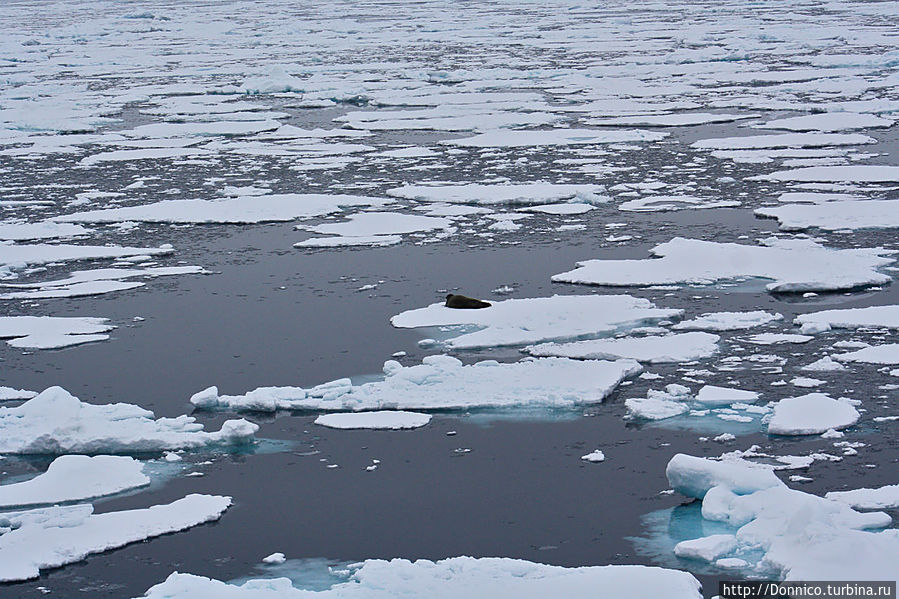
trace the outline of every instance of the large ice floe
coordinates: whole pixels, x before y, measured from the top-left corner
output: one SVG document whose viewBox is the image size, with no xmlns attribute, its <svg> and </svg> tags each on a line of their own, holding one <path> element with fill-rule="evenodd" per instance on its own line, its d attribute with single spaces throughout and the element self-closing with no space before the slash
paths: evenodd
<svg viewBox="0 0 899 599">
<path fill-rule="evenodd" d="M 782 230 L 800 230 L 814 227 L 830 231 L 841 230 L 894 228 L 899 227 L 899 200 L 864 200 L 862 201 L 842 201 L 810 204 L 789 204 L 781 206 L 759 208 L 754 212 L 758 215 L 777 219 Z"/>
<path fill-rule="evenodd" d="M 899 344 L 893 343 L 866 347 L 853 352 L 834 355 L 833 358 L 841 362 L 859 362 L 884 365 L 892 365 L 899 364 Z"/>
<path fill-rule="evenodd" d="M 430 202 L 477 204 L 491 205 L 496 204 L 533 205 L 546 204 L 563 200 L 591 204 L 607 202 L 609 197 L 602 194 L 606 190 L 602 185 L 531 183 L 493 184 L 478 184 L 472 183 L 460 185 L 424 185 L 420 184 L 404 186 L 387 190 L 387 195 L 400 198 Z"/>
<path fill-rule="evenodd" d="M 364 410 L 407 409 L 451 410 L 456 409 L 520 407 L 565 408 L 600 402 L 613 391 L 622 380 L 641 371 L 639 364 L 631 360 L 605 361 L 583 361 L 558 358 L 527 359 L 514 363 L 501 363 L 491 360 L 465 365 L 458 359 L 443 354 L 425 357 L 420 365 L 405 367 L 393 360 L 384 363 L 384 380 L 355 385 L 348 379 L 340 379 L 309 388 L 291 387 L 262 387 L 241 396 L 219 395 L 217 387 L 211 387 L 194 395 L 190 401 L 199 408 L 263 411 L 292 410 L 360 411 Z"/>
<path fill-rule="evenodd" d="M 832 328 L 846 328 L 879 327 L 893 329 L 899 329 L 899 305 L 883 305 L 863 308 L 841 309 L 828 310 L 800 315 L 795 318 L 795 324 L 817 331 L 828 330 Z"/>
<path fill-rule="evenodd" d="M 398 328 L 443 327 L 443 335 L 451 337 L 444 342 L 447 347 L 455 349 L 522 345 L 550 341 L 588 338 L 625 330 L 642 325 L 680 316 L 683 310 L 658 308 L 648 300 L 627 295 L 556 295 L 551 297 L 511 299 L 493 303 L 490 307 L 477 310 L 463 310 L 448 308 L 442 303 L 435 303 L 426 307 L 403 312 L 391 318 L 391 323 Z"/>
<path fill-rule="evenodd" d="M 619 286 L 643 286 L 665 284 L 707 285 L 724 280 L 743 280 L 753 278 L 772 280 L 764 286 L 770 292 L 834 291 L 888 283 L 892 277 L 877 270 L 894 262 L 894 251 L 881 248 L 829 249 L 810 239 L 783 239 L 771 237 L 758 246 L 677 238 L 653 248 L 650 252 L 657 258 L 640 260 L 591 260 L 579 262 L 577 269 L 552 276 L 552 281 L 596 285 Z"/>
<path fill-rule="evenodd" d="M 100 453 L 126 453 L 198 448 L 217 444 L 228 445 L 251 443 L 259 426 L 242 419 L 226 421 L 219 432 L 206 432 L 194 417 L 184 416 L 155 419 L 153 413 L 136 405 L 122 403 L 103 405 L 83 403 L 60 387 L 52 387 L 17 407 L 0 407 L 0 453 L 29 454 Z"/>
<path fill-rule="evenodd" d="M 399 410 L 384 410 L 382 411 L 338 413 L 324 414 L 317 417 L 314 423 L 325 427 L 339 429 L 387 429 L 391 430 L 419 428 L 429 424 L 432 415 Z"/>
<path fill-rule="evenodd" d="M 335 235 L 336 237 L 313 238 L 294 244 L 297 247 L 322 247 L 352 245 L 387 245 L 400 242 L 402 234 L 432 231 L 436 229 L 447 231 L 453 230 L 453 221 L 449 218 L 404 214 L 388 212 L 365 212 L 349 216 L 347 221 L 336 223 L 327 223 L 314 226 L 302 226 L 298 227 L 315 233 Z"/>
<path fill-rule="evenodd" d="M 739 572 L 745 576 L 793 581 L 798 580 L 875 580 L 892 579 L 896 576 L 895 556 L 899 550 L 899 529 L 875 531 L 891 524 L 890 516 L 881 512 L 860 513 L 842 502 L 790 489 L 777 478 L 769 466 L 729 460 L 717 461 L 677 453 L 669 462 L 666 472 L 670 484 L 678 492 L 701 500 L 701 528 L 711 524 L 718 534 L 683 540 L 674 547 L 675 556 Z"/>
<path fill-rule="evenodd" d="M 700 583 L 689 573 L 671 569 L 631 565 L 587 566 L 568 568 L 508 558 L 488 558 L 456 557 L 437 561 L 396 559 L 388 560 L 369 560 L 351 565 L 345 570 L 338 573 L 344 581 L 320 591 L 296 589 L 288 578 L 260 579 L 248 581 L 239 586 L 199 576 L 174 572 L 162 583 L 148 590 L 143 599 L 210 599 L 224 597 L 231 599 L 416 599 L 427 596 L 438 599 L 514 597 L 524 599 L 542 599 L 548 597 L 563 597 L 577 599 L 601 596 L 640 599 L 701 599 Z"/>
<path fill-rule="evenodd" d="M 844 491 L 834 491 L 826 493 L 825 497 L 834 500 L 844 503 L 854 508 L 867 509 L 894 509 L 899 507 L 899 484 L 882 486 L 878 488 L 863 488 Z"/>
<path fill-rule="evenodd" d="M 742 330 L 764 325 L 784 318 L 779 314 L 758 310 L 747 312 L 720 312 L 706 313 L 689 320 L 677 323 L 672 328 L 679 330 L 700 330 L 723 331 Z"/>
<path fill-rule="evenodd" d="M 717 353 L 720 336 L 702 332 L 685 333 L 661 336 L 587 340 L 564 343 L 546 343 L 529 346 L 523 350 L 533 356 L 552 356 L 583 359 L 609 359 L 628 358 L 647 363 L 686 362 L 710 357 Z"/>
<path fill-rule="evenodd" d="M 766 148 L 793 148 L 854 145 L 876 143 L 874 138 L 860 134 L 842 134 L 816 133 L 795 133 L 721 138 L 698 140 L 692 144 L 693 148 L 708 150 L 736 150 Z"/>
<path fill-rule="evenodd" d="M 231 497 L 192 494 L 171 503 L 148 508 L 98 514 L 93 514 L 93 506 L 87 505 L 42 508 L 25 511 L 0 513 L 0 583 L 38 578 L 41 569 L 53 568 L 80 561 L 90 554 L 99 553 L 158 536 L 183 530 L 218 519 L 231 503 Z"/>
<path fill-rule="evenodd" d="M 102 455 L 95 456 L 73 455 L 64 455 L 55 459 L 45 472 L 27 481 L 0 485 L 0 507 L 5 508 L 18 506 L 43 505 L 87 500 L 149 485 L 151 480 L 143 471 L 143 464 L 131 457 Z"/>
<path fill-rule="evenodd" d="M 16 270 L 21 270 L 28 266 L 71 261 L 140 256 L 168 255 L 174 253 L 173 247 L 167 244 L 156 248 L 149 248 L 110 246 L 100 246 L 57 244 L 31 244 L 23 245 L 7 243 L 0 243 L 0 279 L 8 279 L 17 277 Z"/>
<path fill-rule="evenodd" d="M 640 130 L 564 129 L 552 129 L 548 130 L 522 130 L 516 131 L 504 130 L 485 132 L 468 138 L 454 139 L 442 142 L 451 145 L 467 147 L 491 147 L 562 146 L 592 144 L 609 144 L 626 142 L 657 141 L 668 137 L 668 133 Z"/>
<path fill-rule="evenodd" d="M 853 165 L 849 166 L 816 166 L 780 171 L 756 177 L 757 180 L 811 182 L 853 183 L 899 182 L 899 166 L 879 165 Z"/>
<path fill-rule="evenodd" d="M 36 299 L 63 298 L 96 295 L 142 287 L 146 284 L 140 281 L 126 280 L 141 277 L 151 278 L 156 277 L 189 274 L 204 274 L 208 272 L 197 266 L 176 266 L 172 267 L 122 268 L 110 268 L 79 271 L 73 271 L 67 278 L 33 283 L 12 283 L 0 284 L 0 289 L 10 289 L 0 294 L 0 299 Z"/>
<path fill-rule="evenodd" d="M 768 420 L 768 433 L 774 435 L 805 435 L 820 434 L 832 429 L 837 430 L 854 425 L 859 419 L 860 415 L 858 411 L 848 400 L 836 400 L 823 393 L 812 393 L 802 396 L 783 399 L 776 403 Z"/>
<path fill-rule="evenodd" d="M 13 347 L 29 349 L 57 349 L 110 338 L 107 332 L 114 328 L 106 318 L 86 317 L 17 316 L 0 316 L 0 339 L 8 339 L 7 343 Z"/>
<path fill-rule="evenodd" d="M 60 216 L 53 219 L 60 222 L 80 222 L 109 223 L 131 221 L 179 223 L 215 223 L 238 224 L 291 221 L 296 219 L 322 216 L 341 211 L 344 207 L 383 206 L 391 201 L 381 198 L 349 195 L 309 194 L 280 194 L 282 195 L 252 196 L 206 200 L 202 199 L 184 200 L 167 200 L 143 205 L 86 211 Z M 0 248 L 0 263 L 4 253 Z"/>
</svg>

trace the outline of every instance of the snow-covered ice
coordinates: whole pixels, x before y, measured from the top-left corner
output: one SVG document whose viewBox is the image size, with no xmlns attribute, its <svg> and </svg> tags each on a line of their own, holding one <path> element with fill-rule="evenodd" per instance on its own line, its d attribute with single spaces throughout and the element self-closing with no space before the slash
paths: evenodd
<svg viewBox="0 0 899 599">
<path fill-rule="evenodd" d="M 363 212 L 349 216 L 344 222 L 322 224 L 314 226 L 297 226 L 314 233 L 339 236 L 335 238 L 314 238 L 308 241 L 313 243 L 301 242 L 294 245 L 299 247 L 313 245 L 317 242 L 327 244 L 342 240 L 338 245 L 356 245 L 355 240 L 360 245 L 367 245 L 385 237 L 394 238 L 400 234 L 432 231 L 436 229 L 453 230 L 453 221 L 449 218 L 382 212 Z"/>
<path fill-rule="evenodd" d="M 597 449 L 588 454 L 581 456 L 581 460 L 593 463 L 597 463 L 605 461 L 605 455 L 601 450 Z"/>
<path fill-rule="evenodd" d="M 677 453 L 668 463 L 666 473 L 669 483 L 674 490 L 686 496 L 701 499 L 714 487 L 724 486 L 737 495 L 746 495 L 761 490 L 778 486 L 782 484 L 771 468 L 744 462 L 738 463 L 726 461 L 718 461 Z"/>
<path fill-rule="evenodd" d="M 853 352 L 833 355 L 833 358 L 841 362 L 860 362 L 873 364 L 890 365 L 899 364 L 899 344 L 893 343 L 873 346 L 864 348 Z"/>
<path fill-rule="evenodd" d="M 698 402 L 707 406 L 716 405 L 729 405 L 740 402 L 753 402 L 758 400 L 760 394 L 756 392 L 728 387 L 723 387 L 711 385 L 704 385 L 697 393 L 694 399 Z"/>
<path fill-rule="evenodd" d="M 131 457 L 100 455 L 96 456 L 72 455 L 64 455 L 55 459 L 44 473 L 24 482 L 0 485 L 0 507 L 7 508 L 13 506 L 44 505 L 87 500 L 145 486 L 150 483 L 150 479 L 143 471 L 143 464 Z"/>
<path fill-rule="evenodd" d="M 759 180 L 776 181 L 855 183 L 899 182 L 899 166 L 879 165 L 852 165 L 850 166 L 818 166 L 801 168 L 776 172 L 755 177 Z"/>
<path fill-rule="evenodd" d="M 326 427 L 340 429 L 387 429 L 391 430 L 419 428 L 429 424 L 432 415 L 398 410 L 386 410 L 384 411 L 356 412 L 324 414 L 316 418 L 315 423 Z"/>
<path fill-rule="evenodd" d="M 782 230 L 800 230 L 814 227 L 830 231 L 843 230 L 893 228 L 899 227 L 899 200 L 862 200 L 860 201 L 844 201 L 813 204 L 790 204 L 774 207 L 763 207 L 754 211 L 758 215 L 777 219 Z"/>
<path fill-rule="evenodd" d="M 488 147 L 561 146 L 595 144 L 610 144 L 627 142 L 656 141 L 666 138 L 668 133 L 643 130 L 562 129 L 532 131 L 522 130 L 501 130 L 482 133 L 468 138 L 454 139 L 442 142 L 450 145 L 466 147 Z"/>
<path fill-rule="evenodd" d="M 773 413 L 768 421 L 768 433 L 774 435 L 809 435 L 823 433 L 831 429 L 838 430 L 854 425 L 859 419 L 860 414 L 850 402 L 843 400 L 836 400 L 823 393 L 813 393 L 802 396 L 782 399 L 774 405 Z"/>
<path fill-rule="evenodd" d="M 693 329 L 702 330 L 723 331 L 742 330 L 771 323 L 783 319 L 782 315 L 759 310 L 748 312 L 720 312 L 706 313 L 692 319 L 675 324 L 673 328 L 679 330 L 689 330 Z"/>
<path fill-rule="evenodd" d="M 529 205 L 547 204 L 564 200 L 590 204 L 604 203 L 610 199 L 604 195 L 605 188 L 601 185 L 588 185 L 537 183 L 481 184 L 472 183 L 459 185 L 424 184 L 408 185 L 387 190 L 387 195 L 394 197 L 427 202 L 435 202 L 492 205 L 496 204 Z"/>
<path fill-rule="evenodd" d="M 882 305 L 863 308 L 839 309 L 822 311 L 799 315 L 794 320 L 795 324 L 802 326 L 811 326 L 819 330 L 827 330 L 833 328 L 847 328 L 880 327 L 894 329 L 899 329 L 899 305 Z"/>
<path fill-rule="evenodd" d="M 0 453 L 35 454 L 155 452 L 163 450 L 196 448 L 219 444 L 246 444 L 252 441 L 258 426 L 245 420 L 227 420 L 218 432 L 206 432 L 195 418 L 184 415 L 174 418 L 154 419 L 153 413 L 136 405 L 122 403 L 103 405 L 83 403 L 60 387 L 51 387 L 19 406 L 10 408 L 0 407 Z"/>
<path fill-rule="evenodd" d="M 772 292 L 830 291 L 889 283 L 891 277 L 877 270 L 894 262 L 893 251 L 880 248 L 829 249 L 810 239 L 789 239 L 767 238 L 762 245 L 753 246 L 733 243 L 722 243 L 692 239 L 675 238 L 650 250 L 656 258 L 639 260 L 591 260 L 579 262 L 577 269 L 552 276 L 552 281 L 596 285 L 621 286 L 639 286 L 679 284 L 708 285 L 717 281 L 753 278 L 772 280 L 765 288 Z"/>
<path fill-rule="evenodd" d="M 553 356 L 584 359 L 607 359 L 628 358 L 647 363 L 686 362 L 710 357 L 717 353 L 720 336 L 702 332 L 691 332 L 672 335 L 590 340 L 565 343 L 546 343 L 526 347 L 524 351 L 535 356 Z"/>
<path fill-rule="evenodd" d="M 2 316 L 0 320 L 0 339 L 8 339 L 7 343 L 14 347 L 32 349 L 57 349 L 110 338 L 107 332 L 114 328 L 106 318 L 84 317 L 20 316 Z"/>
<path fill-rule="evenodd" d="M 488 308 L 473 310 L 448 309 L 443 303 L 434 303 L 427 307 L 406 311 L 391 318 L 391 324 L 400 328 L 435 327 L 457 327 L 458 334 L 445 341 L 446 346 L 454 349 L 521 345 L 548 341 L 586 338 L 619 331 L 682 315 L 682 310 L 658 308 L 647 300 L 626 295 L 556 295 L 552 297 L 512 299 L 495 302 Z"/>
<path fill-rule="evenodd" d="M 854 508 L 865 509 L 894 509 L 899 507 L 899 484 L 882 486 L 878 488 L 863 488 L 846 491 L 834 491 L 826 493 L 825 497 L 845 504 Z"/>
</svg>

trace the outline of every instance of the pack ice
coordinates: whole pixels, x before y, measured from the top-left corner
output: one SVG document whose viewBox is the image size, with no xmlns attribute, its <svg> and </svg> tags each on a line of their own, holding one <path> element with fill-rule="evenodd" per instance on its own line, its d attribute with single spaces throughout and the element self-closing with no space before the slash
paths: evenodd
<svg viewBox="0 0 899 599">
<path fill-rule="evenodd" d="M 621 286 L 638 286 L 678 284 L 707 285 L 723 280 L 769 279 L 765 289 L 772 292 L 833 291 L 889 283 L 891 277 L 876 270 L 895 262 L 894 258 L 884 257 L 896 253 L 882 248 L 829 249 L 810 239 L 783 239 L 771 237 L 758 246 L 677 238 L 653 248 L 650 252 L 657 258 L 640 260 L 590 260 L 578 263 L 578 269 L 552 276 L 552 281 L 596 285 Z"/>
<path fill-rule="evenodd" d="M 603 194 L 605 188 L 600 185 L 551 184 L 538 182 L 532 183 L 489 184 L 440 185 L 436 184 L 429 185 L 415 184 L 386 190 L 388 196 L 421 201 L 434 202 L 493 205 L 491 204 L 537 205 L 566 200 L 591 204 L 607 202 L 609 198 Z"/>
<path fill-rule="evenodd" d="M 30 349 L 56 349 L 96 341 L 106 340 L 110 337 L 105 333 L 113 329 L 106 318 L 84 317 L 17 316 L 0 316 L 0 339 L 9 339 L 8 344 L 14 347 Z"/>
<path fill-rule="evenodd" d="M 445 342 L 446 346 L 454 349 L 521 345 L 549 341 L 592 337 L 628 329 L 644 324 L 679 317 L 683 310 L 658 308 L 648 300 L 625 295 L 557 295 L 543 298 L 510 299 L 493 303 L 490 307 L 476 310 L 463 310 L 448 308 L 441 302 L 426 307 L 403 312 L 391 318 L 391 324 L 400 328 L 437 327 L 455 327 L 447 332 L 452 337 Z"/>
<path fill-rule="evenodd" d="M 700 584 L 691 574 L 675 570 L 644 566 L 619 565 L 566 568 L 507 558 L 486 558 L 457 557 L 437 561 L 396 559 L 388 560 L 368 560 L 350 566 L 344 574 L 347 580 L 322 591 L 301 590 L 294 587 L 288 578 L 250 580 L 239 587 L 204 577 L 174 572 L 166 581 L 149 589 L 143 599 L 209 599 L 227 596 L 234 599 L 362 599 L 393 599 L 431 597 L 438 599 L 456 599 L 462 597 L 514 597 L 518 599 L 543 599 L 547 597 L 594 598 L 600 589 L 603 596 L 639 599 L 701 599 Z"/>
<path fill-rule="evenodd" d="M 102 405 L 83 403 L 60 387 L 51 387 L 17 407 L 10 408 L 0 407 L 0 453 L 28 454 L 107 453 L 153 452 L 162 450 L 198 448 L 215 444 L 240 444 L 251 443 L 258 426 L 245 420 L 226 420 L 219 432 L 206 432 L 195 418 L 184 415 L 174 418 L 154 419 L 153 413 L 136 405 L 121 403 Z"/>
<path fill-rule="evenodd" d="M 211 387 L 194 395 L 190 401 L 199 408 L 219 408 L 256 411 L 297 410 L 355 411 L 393 409 L 417 409 L 444 410 L 490 407 L 534 406 L 556 408 L 568 408 L 578 405 L 601 402 L 625 378 L 641 371 L 639 364 L 631 360 L 605 361 L 581 361 L 558 358 L 527 359 L 514 363 L 501 363 L 491 360 L 465 365 L 458 359 L 444 355 L 426 356 L 420 364 L 408 368 L 393 360 L 384 363 L 384 380 L 355 385 L 348 379 L 340 379 L 307 389 L 296 387 L 262 387 L 241 396 L 219 395 L 217 387 Z"/>
<path fill-rule="evenodd" d="M 582 359 L 609 359 L 628 358 L 647 363 L 686 362 L 710 357 L 717 353 L 720 336 L 702 332 L 686 333 L 662 336 L 588 340 L 565 343 L 546 343 L 529 346 L 523 350 L 533 356 L 552 356 Z"/>
</svg>

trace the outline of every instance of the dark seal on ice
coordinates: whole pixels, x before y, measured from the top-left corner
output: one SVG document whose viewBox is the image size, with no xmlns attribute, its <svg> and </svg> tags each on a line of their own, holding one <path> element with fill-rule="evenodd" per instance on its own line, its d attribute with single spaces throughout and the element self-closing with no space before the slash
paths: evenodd
<svg viewBox="0 0 899 599">
<path fill-rule="evenodd" d="M 449 308 L 460 309 L 477 309 L 490 307 L 491 303 L 461 295 L 455 294 L 447 294 L 446 299 L 445 306 Z"/>
</svg>

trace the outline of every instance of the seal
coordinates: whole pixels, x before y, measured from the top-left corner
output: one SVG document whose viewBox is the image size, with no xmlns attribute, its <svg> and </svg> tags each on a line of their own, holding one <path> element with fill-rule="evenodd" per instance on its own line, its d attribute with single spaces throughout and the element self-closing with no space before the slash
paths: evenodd
<svg viewBox="0 0 899 599">
<path fill-rule="evenodd" d="M 477 309 L 490 307 L 491 303 L 461 295 L 455 294 L 447 294 L 446 299 L 445 306 L 449 308 L 460 309 Z"/>
</svg>

